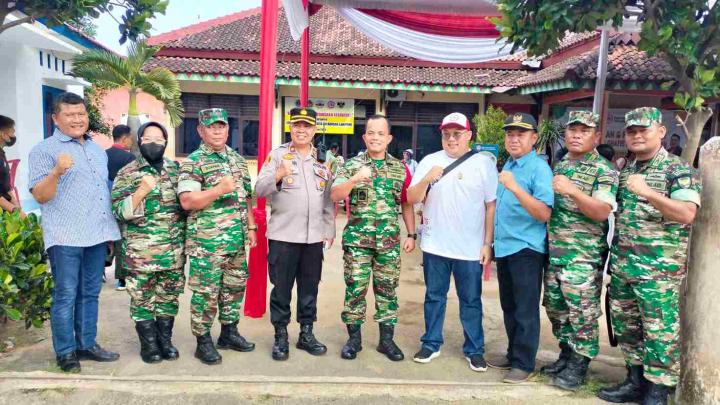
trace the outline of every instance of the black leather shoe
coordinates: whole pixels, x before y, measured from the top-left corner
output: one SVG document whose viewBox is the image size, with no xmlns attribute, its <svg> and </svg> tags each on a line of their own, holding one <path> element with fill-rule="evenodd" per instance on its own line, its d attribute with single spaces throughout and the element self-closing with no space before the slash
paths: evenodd
<svg viewBox="0 0 720 405">
<path fill-rule="evenodd" d="M 158 341 L 155 320 L 145 320 L 143 321 L 137 321 L 135 327 L 140 343 L 140 355 L 142 360 L 146 363 L 152 364 L 162 362 L 162 357 Z"/>
<path fill-rule="evenodd" d="M 222 363 L 222 357 L 216 349 L 213 343 L 211 335 L 208 333 L 201 336 L 197 336 L 197 345 L 195 353 L 195 357 L 205 364 L 210 365 L 216 365 Z"/>
<path fill-rule="evenodd" d="M 296 345 L 297 348 L 303 350 L 307 351 L 309 354 L 317 356 L 325 354 L 327 351 L 327 347 L 316 339 L 313 333 L 313 324 L 305 324 L 301 325 L 301 329 L 298 341 Z"/>
<path fill-rule="evenodd" d="M 275 325 L 274 328 L 275 328 L 274 343 L 272 349 L 272 359 L 279 361 L 286 361 L 289 357 L 289 347 L 287 327 L 283 325 Z"/>
<path fill-rule="evenodd" d="M 346 325 L 349 337 L 346 343 L 343 347 L 341 353 L 341 358 L 351 360 L 356 358 L 358 352 L 362 351 L 361 325 L 351 325 Z"/>
<path fill-rule="evenodd" d="M 573 352 L 570 357 L 565 368 L 552 379 L 552 384 L 560 388 L 571 391 L 576 391 L 584 383 L 588 371 L 588 367 L 591 360 L 592 359 Z"/>
<path fill-rule="evenodd" d="M 553 363 L 549 365 L 542 367 L 540 371 L 545 374 L 552 376 L 554 376 L 561 372 L 566 366 L 572 352 L 571 348 L 568 344 L 564 343 L 560 343 L 560 347 L 561 351 L 557 360 Z"/>
<path fill-rule="evenodd" d="M 237 322 L 230 324 L 223 324 L 221 327 L 221 334 L 217 342 L 217 347 L 220 349 L 230 349 L 242 352 L 249 352 L 255 349 L 255 344 L 248 341 L 238 333 Z"/>
<path fill-rule="evenodd" d="M 642 405 L 667 405 L 668 401 L 668 397 L 671 391 L 670 387 L 653 383 L 649 383 L 648 389 L 642 401 Z"/>
<path fill-rule="evenodd" d="M 81 366 L 75 351 L 67 354 L 56 357 L 56 361 L 58 366 L 63 372 L 72 373 L 81 373 Z"/>
<path fill-rule="evenodd" d="M 78 359 L 83 360 L 88 360 L 100 362 L 112 362 L 117 361 L 120 357 L 118 353 L 112 352 L 104 349 L 97 344 L 90 349 L 85 349 L 77 350 Z"/>
<path fill-rule="evenodd" d="M 628 373 L 625 381 L 615 386 L 602 389 L 598 394 L 599 398 L 611 403 L 638 402 L 642 400 L 645 394 L 649 382 L 643 377 L 643 365 L 627 366 Z"/>
<path fill-rule="evenodd" d="M 158 340 L 158 342 L 163 359 L 168 360 L 177 360 L 179 357 L 179 352 L 172 342 L 172 334 L 175 318 L 173 317 L 162 316 L 156 318 L 156 325 Z"/>
<path fill-rule="evenodd" d="M 380 340 L 377 349 L 377 351 L 386 355 L 386 357 L 392 361 L 400 361 L 404 359 L 404 355 L 400 348 L 395 343 L 393 340 L 394 332 L 394 325 L 385 323 L 379 323 L 380 335 Z"/>
</svg>

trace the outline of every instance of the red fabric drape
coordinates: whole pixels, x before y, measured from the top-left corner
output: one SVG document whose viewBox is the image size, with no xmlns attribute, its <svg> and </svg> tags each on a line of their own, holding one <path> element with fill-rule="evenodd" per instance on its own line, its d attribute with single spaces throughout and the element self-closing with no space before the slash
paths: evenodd
<svg viewBox="0 0 720 405">
<path fill-rule="evenodd" d="M 499 36 L 496 26 L 486 16 L 468 16 L 453 14 L 441 14 L 371 9 L 357 9 L 364 13 L 387 22 L 406 28 L 429 34 L 459 37 L 486 38 L 495 38 Z"/>
<path fill-rule="evenodd" d="M 275 101 L 275 86 L 277 56 L 276 52 L 277 44 L 278 9 L 278 0 L 262 0 L 262 11 L 260 65 L 259 134 L 258 157 L 258 173 L 271 148 L 274 105 Z M 257 200 L 257 207 L 253 212 L 258 229 L 257 233 L 258 245 L 250 251 L 249 260 L 249 270 L 250 276 L 247 282 L 244 310 L 245 316 L 257 318 L 262 317 L 266 311 L 268 270 L 267 257 L 268 248 L 266 236 L 266 208 L 265 199 L 261 198 Z"/>
</svg>

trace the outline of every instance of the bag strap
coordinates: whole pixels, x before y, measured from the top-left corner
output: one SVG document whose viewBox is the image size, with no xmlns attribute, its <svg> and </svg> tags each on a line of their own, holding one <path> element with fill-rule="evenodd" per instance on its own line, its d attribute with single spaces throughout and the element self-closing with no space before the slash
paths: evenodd
<svg viewBox="0 0 720 405">
<path fill-rule="evenodd" d="M 457 167 L 475 154 L 477 152 L 476 151 L 472 149 L 459 158 L 454 162 L 445 168 L 443 172 L 443 177 L 449 173 Z"/>
<path fill-rule="evenodd" d="M 475 154 L 478 153 L 473 149 L 472 149 L 466 153 L 444 169 L 441 178 L 445 176 Z M 422 203 L 424 203 L 427 198 L 427 196 L 434 183 L 429 185 L 426 192 L 426 196 Z"/>
</svg>

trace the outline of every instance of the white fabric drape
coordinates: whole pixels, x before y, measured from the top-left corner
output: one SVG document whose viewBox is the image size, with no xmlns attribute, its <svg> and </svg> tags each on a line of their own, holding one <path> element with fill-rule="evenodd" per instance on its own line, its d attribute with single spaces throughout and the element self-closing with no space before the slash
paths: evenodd
<svg viewBox="0 0 720 405">
<path fill-rule="evenodd" d="M 467 15 L 496 16 L 500 15 L 494 0 L 396 0 L 311 0 L 312 3 L 339 8 L 372 9 L 397 10 L 418 12 L 437 13 L 443 13 Z"/>
<path fill-rule="evenodd" d="M 350 8 L 338 8 L 337 12 L 364 34 L 385 46 L 401 54 L 418 59 L 443 63 L 477 63 L 492 60 L 509 55 L 512 47 L 503 40 L 499 41 L 493 38 L 468 38 L 443 36 L 424 33 L 397 26 Z"/>
<path fill-rule="evenodd" d="M 307 28 L 309 24 L 308 12 L 304 8 L 301 0 L 283 0 L 283 5 L 289 26 L 290 32 L 294 41 L 299 41 L 305 28 Z"/>
</svg>

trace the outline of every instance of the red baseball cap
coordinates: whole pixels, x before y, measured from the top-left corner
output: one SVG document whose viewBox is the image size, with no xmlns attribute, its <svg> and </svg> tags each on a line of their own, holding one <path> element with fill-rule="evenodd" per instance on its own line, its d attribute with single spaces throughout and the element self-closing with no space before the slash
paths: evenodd
<svg viewBox="0 0 720 405">
<path fill-rule="evenodd" d="M 466 116 L 461 113 L 455 112 L 446 116 L 443 120 L 440 126 L 440 129 L 453 128 L 458 128 L 466 130 L 471 130 L 470 122 Z"/>
</svg>

